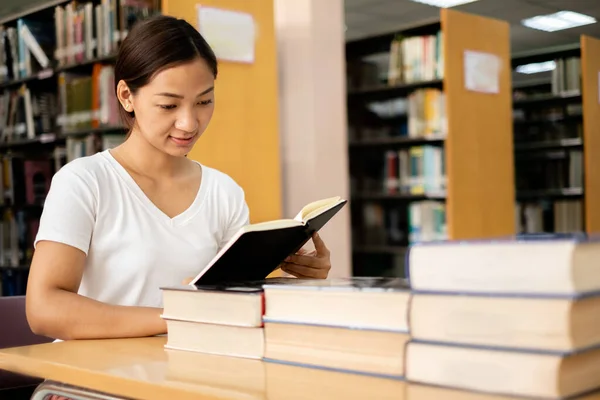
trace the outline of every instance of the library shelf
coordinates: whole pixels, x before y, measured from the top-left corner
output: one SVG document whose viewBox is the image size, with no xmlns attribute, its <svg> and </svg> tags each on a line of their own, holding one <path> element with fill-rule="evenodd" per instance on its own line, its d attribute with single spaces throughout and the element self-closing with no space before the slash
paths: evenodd
<svg viewBox="0 0 600 400">
<path fill-rule="evenodd" d="M 600 41 L 582 34 L 577 45 L 561 46 L 538 50 L 534 53 L 514 56 L 512 62 L 513 68 L 534 62 L 554 62 L 554 69 L 542 79 L 521 83 L 513 86 L 514 132 L 516 203 L 518 233 L 560 232 L 578 232 L 595 233 L 600 231 L 600 162 L 600 130 L 598 80 L 598 72 L 600 68 Z"/>
<path fill-rule="evenodd" d="M 346 47 L 348 106 L 348 144 L 351 185 L 351 223 L 353 234 L 353 267 L 356 274 L 403 274 L 403 252 L 399 250 L 419 241 L 494 237 L 515 234 L 514 154 L 512 138 L 512 99 L 510 81 L 509 27 L 506 22 L 450 9 L 441 9 L 439 19 L 385 34 L 349 42 Z M 465 87 L 463 62 L 467 50 L 489 56 L 499 61 L 497 94 L 485 93 Z M 365 251 L 365 249 L 394 249 L 394 251 Z M 429 56 L 422 59 L 422 49 L 427 49 Z"/>
<path fill-rule="evenodd" d="M 79 2 L 68 0 L 47 0 L 30 7 L 25 4 L 18 10 L 0 19 L 0 148 L 0 170 L 4 189 L 1 201 L 2 218 L 0 223 L 7 227 L 0 253 L 0 260 L 4 273 L 0 275 L 0 288 L 5 288 L 6 280 L 10 278 L 6 272 L 30 263 L 33 252 L 33 243 L 43 206 L 32 205 L 43 203 L 54 174 L 68 162 L 118 145 L 124 140 L 126 132 L 119 117 L 119 104 L 114 92 L 114 65 L 120 44 L 135 22 L 161 12 L 161 2 L 157 0 L 140 0 L 133 3 L 122 0 L 86 0 Z M 24 294 L 26 280 L 16 280 L 10 284 L 14 286 L 3 293 Z M 29 28 L 29 39 L 22 39 L 23 27 Z M 110 20 L 111 30 L 102 28 Z M 59 27 L 74 27 L 62 31 Z"/>
</svg>

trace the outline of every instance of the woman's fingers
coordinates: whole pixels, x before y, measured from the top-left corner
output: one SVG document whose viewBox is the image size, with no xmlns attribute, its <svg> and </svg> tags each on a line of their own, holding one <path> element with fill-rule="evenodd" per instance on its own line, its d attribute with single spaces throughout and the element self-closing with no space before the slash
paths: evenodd
<svg viewBox="0 0 600 400">
<path fill-rule="evenodd" d="M 300 255 L 296 254 L 290 256 L 285 259 L 285 262 L 293 264 L 308 266 L 314 268 L 319 268 L 319 259 L 311 255 Z"/>
<path fill-rule="evenodd" d="M 288 273 L 297 277 L 297 278 L 320 279 L 326 278 L 328 274 L 329 268 L 315 268 L 308 266 L 301 265 L 288 263 L 284 263 L 281 268 L 283 271 Z"/>
</svg>

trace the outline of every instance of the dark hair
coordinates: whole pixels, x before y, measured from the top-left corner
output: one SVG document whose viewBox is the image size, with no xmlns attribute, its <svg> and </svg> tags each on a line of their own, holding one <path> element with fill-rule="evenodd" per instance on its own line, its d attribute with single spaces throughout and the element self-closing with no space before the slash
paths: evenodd
<svg viewBox="0 0 600 400">
<path fill-rule="evenodd" d="M 123 80 L 128 86 L 133 95 L 145 85 L 160 71 L 195 59 L 199 57 L 205 61 L 216 79 L 217 73 L 217 60 L 213 51 L 199 32 L 185 20 L 163 15 L 157 15 L 136 23 L 120 46 L 115 65 L 115 92 L 119 81 Z M 133 112 L 128 112 L 119 105 L 119 111 L 123 122 L 130 131 L 135 117 Z"/>
</svg>

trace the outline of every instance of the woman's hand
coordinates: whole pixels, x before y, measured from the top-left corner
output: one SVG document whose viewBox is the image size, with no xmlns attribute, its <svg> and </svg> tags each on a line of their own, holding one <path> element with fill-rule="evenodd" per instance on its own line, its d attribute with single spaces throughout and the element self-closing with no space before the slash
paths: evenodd
<svg viewBox="0 0 600 400">
<path fill-rule="evenodd" d="M 302 249 L 294 255 L 289 256 L 281 266 L 281 270 L 298 278 L 311 279 L 326 279 L 331 268 L 330 253 L 324 242 L 316 232 L 312 238 L 313 242 L 315 246 L 315 250 L 310 252 Z"/>
</svg>

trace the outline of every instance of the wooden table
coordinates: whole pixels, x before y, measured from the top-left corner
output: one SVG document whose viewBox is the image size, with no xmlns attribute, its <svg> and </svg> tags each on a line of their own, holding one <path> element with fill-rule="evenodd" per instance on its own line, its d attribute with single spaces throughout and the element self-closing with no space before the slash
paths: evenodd
<svg viewBox="0 0 600 400">
<path fill-rule="evenodd" d="M 76 399 L 108 399 L 109 397 L 97 397 L 93 393 L 101 392 L 120 398 L 143 399 L 194 400 L 217 399 L 268 399 L 285 400 L 308 399 L 397 399 L 424 400 L 504 400 L 510 397 L 481 394 L 410 384 L 397 380 L 385 379 L 270 363 L 253 360 L 163 349 L 166 337 L 59 342 L 0 350 L 0 369 L 6 370 L 73 385 L 87 390 L 90 396 L 77 396 Z M 600 400 L 600 394 L 586 398 Z"/>
<path fill-rule="evenodd" d="M 376 385 L 379 398 L 394 399 L 404 399 L 404 385 L 403 381 L 385 380 L 269 363 L 254 360 L 163 349 L 166 337 L 151 337 L 149 338 L 71 341 L 13 348 L 0 350 L 0 369 L 24 374 L 73 385 L 93 391 L 104 392 L 121 398 L 182 400 L 189 399 L 301 399 L 370 398 Z"/>
</svg>

